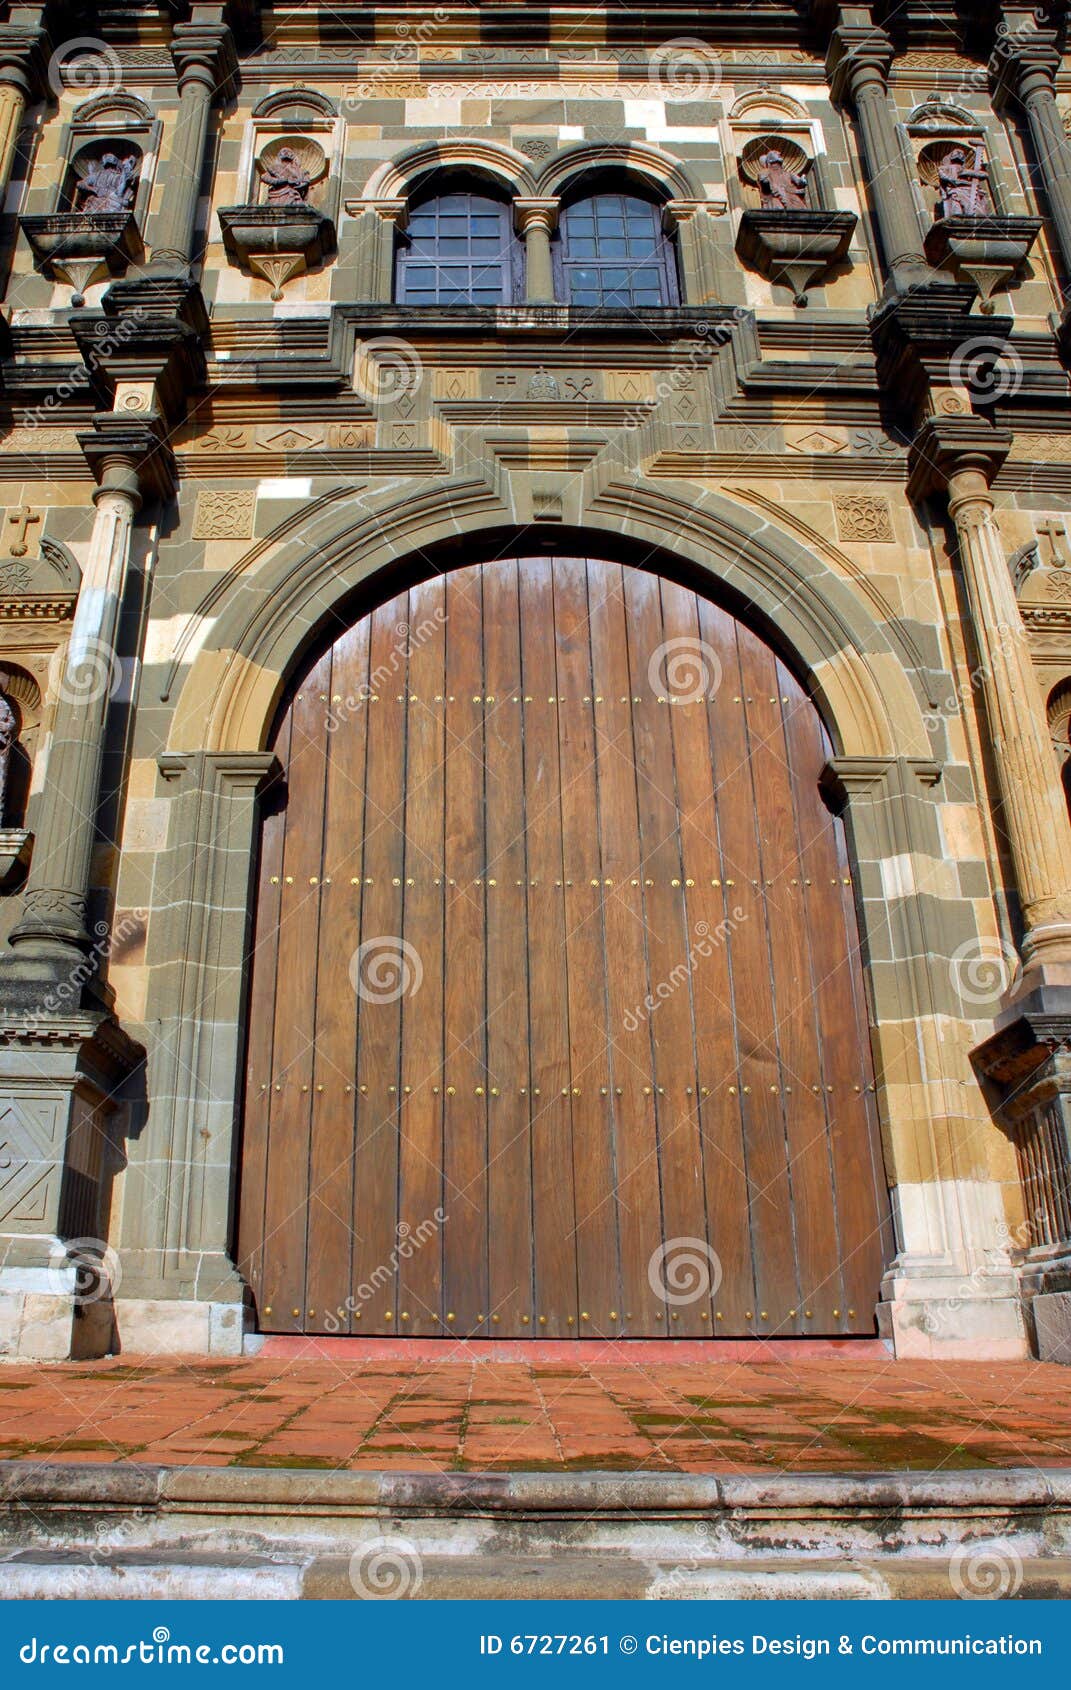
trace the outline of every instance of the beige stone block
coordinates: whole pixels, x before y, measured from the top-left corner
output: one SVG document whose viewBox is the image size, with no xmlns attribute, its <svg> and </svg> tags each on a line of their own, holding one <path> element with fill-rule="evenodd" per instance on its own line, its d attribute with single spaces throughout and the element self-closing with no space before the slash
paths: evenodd
<svg viewBox="0 0 1071 1690">
<path fill-rule="evenodd" d="M 146 1018 L 146 1011 L 150 974 L 149 968 L 143 965 L 113 964 L 109 970 L 109 981 L 115 993 L 115 1009 L 120 1021 L 132 1021 L 143 1022 Z"/>
<path fill-rule="evenodd" d="M 984 839 L 978 813 L 973 805 L 945 803 L 939 807 L 938 820 L 949 857 L 956 861 L 975 861 L 985 859 Z"/>
<path fill-rule="evenodd" d="M 205 1355 L 209 1353 L 211 1329 L 211 1305 L 206 1302 L 119 1298 L 115 1306 L 116 1329 L 122 1353 L 126 1355 Z"/>
<path fill-rule="evenodd" d="M 150 798 L 154 796 L 157 776 L 157 764 L 154 758 L 133 758 L 128 766 L 127 787 L 129 797 Z"/>
<path fill-rule="evenodd" d="M 27 1291 L 24 1297 L 18 1345 L 18 1355 L 38 1360 L 66 1360 L 72 1353 L 72 1330 L 75 1317 L 70 1296 Z"/>
<path fill-rule="evenodd" d="M 128 851 L 146 851 L 159 852 L 166 847 L 169 815 L 171 806 L 168 798 L 129 798 L 126 809 L 123 836 L 123 848 Z"/>
</svg>

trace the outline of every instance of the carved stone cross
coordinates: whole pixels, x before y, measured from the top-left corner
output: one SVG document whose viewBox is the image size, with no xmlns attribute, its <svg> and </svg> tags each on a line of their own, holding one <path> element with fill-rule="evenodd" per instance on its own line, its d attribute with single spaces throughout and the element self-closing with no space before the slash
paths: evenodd
<svg viewBox="0 0 1071 1690">
<path fill-rule="evenodd" d="M 15 524 L 18 530 L 18 536 L 15 542 L 10 546 L 11 556 L 24 556 L 28 551 L 28 531 L 31 524 L 39 523 L 41 519 L 40 514 L 32 511 L 28 506 L 24 505 L 8 514 L 8 522 Z"/>
<path fill-rule="evenodd" d="M 1039 537 L 1044 538 L 1048 543 L 1050 555 L 1047 561 L 1049 567 L 1060 568 L 1071 567 L 1071 548 L 1068 537 L 1066 523 L 1060 519 L 1050 518 L 1037 526 L 1036 531 Z"/>
</svg>

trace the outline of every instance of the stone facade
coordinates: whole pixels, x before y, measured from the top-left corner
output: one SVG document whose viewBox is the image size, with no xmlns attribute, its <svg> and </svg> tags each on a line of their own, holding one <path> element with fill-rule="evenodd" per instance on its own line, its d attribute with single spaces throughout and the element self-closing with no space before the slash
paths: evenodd
<svg viewBox="0 0 1071 1690">
<path fill-rule="evenodd" d="M 827 790 L 847 815 L 865 954 L 879 1105 L 898 1238 L 877 1319 L 902 1356 L 1067 1354 L 1071 1274 L 1067 1054 L 1071 1033 L 1071 832 L 1061 775 L 1071 694 L 1071 463 L 1066 289 L 1071 270 L 1071 80 L 1060 7 L 980 7 L 968 28 L 953 6 L 753 3 L 746 38 L 735 7 L 291 6 L 277 14 L 239 1 L 215 6 L 98 5 L 96 37 L 62 4 L 9 5 L 0 26 L 0 170 L 5 181 L 0 692 L 38 691 L 29 800 L 4 883 L 0 1010 L 0 1345 L 6 1355 L 80 1355 L 104 1346 L 237 1353 L 251 1317 L 231 1251 L 251 872 L 271 721 L 289 675 L 366 582 L 384 599 L 412 560 L 474 559 L 507 541 L 625 558 L 671 557 L 768 631 L 818 700 L 835 746 Z M 524 262 L 522 297 L 505 306 L 394 304 L 394 248 L 414 190 L 432 180 L 483 180 L 509 203 Z M 556 298 L 555 240 L 562 195 L 592 171 L 656 202 L 680 277 L 678 304 L 581 312 Z M 108 153 L 129 159 L 129 206 L 87 227 L 71 186 Z M 777 146 L 807 183 L 806 229 L 763 209 L 754 159 Z M 268 217 L 257 174 L 286 140 L 310 180 L 306 199 Z M 985 215 L 951 215 L 935 194 L 957 146 L 985 177 Z"/>
</svg>

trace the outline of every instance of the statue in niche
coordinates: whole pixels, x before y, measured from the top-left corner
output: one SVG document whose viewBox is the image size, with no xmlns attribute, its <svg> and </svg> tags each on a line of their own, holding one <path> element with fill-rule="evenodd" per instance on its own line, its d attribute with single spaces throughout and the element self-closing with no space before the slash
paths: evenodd
<svg viewBox="0 0 1071 1690">
<path fill-rule="evenodd" d="M 4 695 L 0 692 L 0 826 L 2 826 L 6 806 L 10 772 L 13 752 L 18 733 L 18 720 L 12 706 Z"/>
<path fill-rule="evenodd" d="M 284 146 L 273 158 L 259 160 L 266 193 L 266 203 L 270 206 L 304 206 L 307 202 L 312 179 L 308 171 L 304 168 L 293 149 Z"/>
<path fill-rule="evenodd" d="M 134 203 L 136 162 L 134 155 L 126 155 L 121 158 L 113 152 L 106 152 L 99 158 L 90 161 L 83 176 L 75 186 L 76 210 L 91 215 L 123 212 L 131 209 Z"/>
<path fill-rule="evenodd" d="M 762 200 L 762 208 L 766 210 L 800 211 L 808 209 L 808 188 L 805 176 L 787 167 L 782 153 L 774 148 L 763 154 L 759 162 L 762 168 L 758 179 Z"/>
<path fill-rule="evenodd" d="M 940 191 L 939 212 L 942 217 L 979 216 L 991 215 L 993 210 L 982 147 L 975 147 L 972 161 L 965 148 L 956 146 L 940 160 L 938 167 L 938 179 Z"/>
</svg>

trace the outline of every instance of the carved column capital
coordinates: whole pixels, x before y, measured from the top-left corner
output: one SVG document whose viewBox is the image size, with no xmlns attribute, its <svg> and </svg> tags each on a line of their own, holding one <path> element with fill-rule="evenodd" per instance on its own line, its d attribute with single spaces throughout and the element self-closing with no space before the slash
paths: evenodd
<svg viewBox="0 0 1071 1690">
<path fill-rule="evenodd" d="M 6 22 L 0 24 L 0 84 L 15 88 L 27 100 L 43 98 L 50 92 L 47 73 L 51 43 L 44 31 L 24 24 Z"/>
<path fill-rule="evenodd" d="M 909 495 L 917 500 L 935 492 L 950 493 L 954 482 L 965 491 L 968 483 L 961 478 L 971 475 L 978 478 L 987 499 L 989 486 L 1010 451 L 1012 440 L 1010 431 L 997 429 L 984 418 L 971 415 L 929 418 L 919 429 L 912 443 L 911 454 L 912 464 L 908 487 Z"/>
<path fill-rule="evenodd" d="M 197 88 L 205 89 L 210 100 L 230 98 L 238 87 L 238 63 L 232 35 L 228 27 L 222 24 L 179 23 L 174 26 L 171 44 L 171 55 L 176 69 L 180 97 Z"/>
<path fill-rule="evenodd" d="M 1031 20 L 1029 26 L 1022 24 L 1012 28 L 1004 26 L 999 34 L 989 61 L 990 80 L 994 103 L 998 108 L 1011 101 L 1020 101 L 1025 104 L 1037 94 L 1055 96 L 1055 78 L 1062 62 L 1055 31 L 1040 28 Z"/>
<path fill-rule="evenodd" d="M 141 496 L 167 498 L 175 491 L 176 475 L 171 449 L 149 421 L 137 422 L 108 411 L 95 417 L 93 429 L 77 434 L 79 445 L 98 483 L 96 498 L 103 492 L 126 492 L 140 503 Z"/>
<path fill-rule="evenodd" d="M 512 202 L 517 233 L 526 237 L 531 229 L 540 229 L 549 236 L 553 234 L 557 228 L 560 206 L 560 200 L 556 197 L 518 197 Z"/>
<path fill-rule="evenodd" d="M 853 103 L 869 91 L 885 94 L 889 69 L 893 56 L 893 44 L 884 30 L 872 25 L 840 25 L 832 33 L 827 54 L 826 67 L 833 99 L 838 103 Z"/>
</svg>

